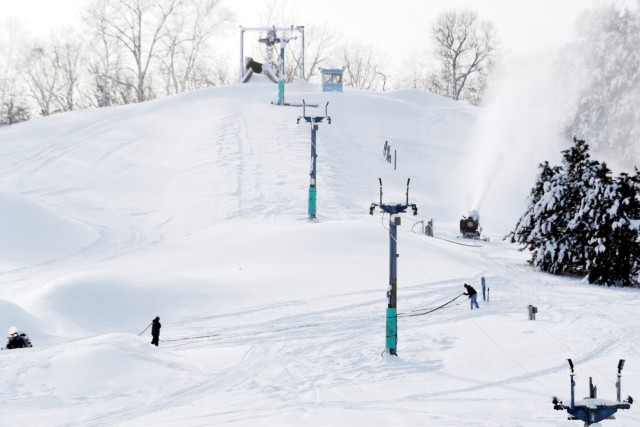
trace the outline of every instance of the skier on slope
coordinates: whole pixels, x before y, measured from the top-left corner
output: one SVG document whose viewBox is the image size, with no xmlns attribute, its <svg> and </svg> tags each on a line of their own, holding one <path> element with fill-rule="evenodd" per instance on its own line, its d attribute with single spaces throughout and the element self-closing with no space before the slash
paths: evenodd
<svg viewBox="0 0 640 427">
<path fill-rule="evenodd" d="M 160 328 L 161 328 L 160 319 L 161 318 L 157 317 L 152 321 L 152 330 L 151 328 L 152 339 L 151 344 L 158 346 L 159 342 Z"/>
<path fill-rule="evenodd" d="M 33 347 L 29 339 L 25 333 L 21 332 L 13 325 L 8 332 L 8 339 L 7 343 L 5 347 L 7 349 L 14 349 L 18 348 Z"/>
<path fill-rule="evenodd" d="M 479 306 L 477 302 L 477 291 L 471 286 L 465 283 L 464 286 L 466 290 L 463 294 L 468 296 L 470 300 L 471 308 L 472 311 L 474 307 L 474 304 L 479 310 Z"/>
</svg>

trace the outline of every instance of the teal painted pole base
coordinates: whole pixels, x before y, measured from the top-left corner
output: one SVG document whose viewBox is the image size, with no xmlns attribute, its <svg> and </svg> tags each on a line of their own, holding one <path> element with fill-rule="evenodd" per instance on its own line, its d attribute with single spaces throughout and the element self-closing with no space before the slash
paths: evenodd
<svg viewBox="0 0 640 427">
<path fill-rule="evenodd" d="M 278 83 L 278 105 L 283 105 L 284 103 L 284 80 L 279 80 Z"/>
<path fill-rule="evenodd" d="M 389 349 L 389 353 L 396 356 L 397 334 L 397 308 L 387 308 L 386 317 L 386 348 Z"/>
<path fill-rule="evenodd" d="M 316 195 L 317 191 L 316 187 L 311 186 L 309 189 L 308 208 L 308 212 L 309 218 L 315 218 L 316 216 Z"/>
</svg>

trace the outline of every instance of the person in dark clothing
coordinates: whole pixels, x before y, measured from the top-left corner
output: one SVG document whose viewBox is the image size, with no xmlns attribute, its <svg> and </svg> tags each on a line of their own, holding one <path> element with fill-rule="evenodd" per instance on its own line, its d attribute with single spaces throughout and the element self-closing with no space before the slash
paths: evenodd
<svg viewBox="0 0 640 427">
<path fill-rule="evenodd" d="M 479 306 L 477 302 L 477 291 L 471 286 L 465 283 L 464 285 L 466 292 L 464 292 L 464 295 L 468 295 L 470 302 L 471 306 L 471 310 L 473 310 L 474 306 L 475 305 L 479 310 Z"/>
<path fill-rule="evenodd" d="M 151 344 L 158 346 L 159 342 L 160 328 L 161 328 L 160 319 L 161 318 L 157 317 L 152 321 L 152 330 L 151 328 L 152 339 Z"/>
</svg>

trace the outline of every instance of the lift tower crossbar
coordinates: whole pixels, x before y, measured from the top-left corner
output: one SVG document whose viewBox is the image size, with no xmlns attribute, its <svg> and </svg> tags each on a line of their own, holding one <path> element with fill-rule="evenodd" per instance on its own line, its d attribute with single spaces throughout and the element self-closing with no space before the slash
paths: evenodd
<svg viewBox="0 0 640 427">
<path fill-rule="evenodd" d="M 615 402 L 597 398 L 597 389 L 592 383 L 590 377 L 589 392 L 589 397 L 585 398 L 581 401 L 576 402 L 575 395 L 574 365 L 571 359 L 567 359 L 571 370 L 570 378 L 571 396 L 571 400 L 568 406 L 564 405 L 555 395 L 552 400 L 554 410 L 566 410 L 570 416 L 568 420 L 579 420 L 584 421 L 584 426 L 587 427 L 602 420 L 615 419 L 613 416 L 619 409 L 630 409 L 630 406 L 633 402 L 633 398 L 629 395 L 626 401 L 621 401 L 621 372 L 624 366 L 625 359 L 620 359 L 618 366 L 618 370 L 616 386 L 617 390 L 617 399 Z"/>
</svg>

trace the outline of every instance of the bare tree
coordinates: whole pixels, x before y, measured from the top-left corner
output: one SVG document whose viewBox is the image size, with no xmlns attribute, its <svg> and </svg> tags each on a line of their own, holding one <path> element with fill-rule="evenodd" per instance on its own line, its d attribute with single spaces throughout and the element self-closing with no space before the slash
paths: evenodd
<svg viewBox="0 0 640 427">
<path fill-rule="evenodd" d="M 493 65 L 493 57 L 497 48 L 497 37 L 492 24 L 488 22 L 479 22 L 476 13 L 471 11 L 451 11 L 442 13 L 433 27 L 433 38 L 438 50 L 437 57 L 439 64 L 439 70 L 431 74 L 429 85 L 433 92 L 449 97 L 455 100 L 463 99 L 473 103 L 478 103 L 482 95 L 477 92 L 482 91 L 484 82 Z"/>
<path fill-rule="evenodd" d="M 81 62 L 83 55 L 83 48 L 81 38 L 72 29 L 68 28 L 61 32 L 51 34 L 48 45 L 54 59 L 52 66 L 57 66 L 59 69 L 59 81 L 58 92 L 55 93 L 55 100 L 60 110 L 65 111 L 71 111 L 77 108 L 77 93 L 81 70 Z"/>
<path fill-rule="evenodd" d="M 44 44 L 36 43 L 29 51 L 23 64 L 22 70 L 28 90 L 28 95 L 36 102 L 39 112 L 42 116 L 48 116 L 56 111 L 55 106 L 56 95 L 59 91 L 61 85 L 60 78 L 60 68 L 58 64 L 58 59 L 53 52 L 49 49 Z"/>
<path fill-rule="evenodd" d="M 136 97 L 134 96 L 135 86 L 131 73 L 127 71 L 124 58 L 126 54 L 117 39 L 110 36 L 109 25 L 108 5 L 110 0 L 95 0 L 85 12 L 86 20 L 90 25 L 94 36 L 91 45 L 88 69 L 92 91 L 85 95 L 89 103 L 102 107 L 120 104 L 127 104 L 135 101 Z"/>
<path fill-rule="evenodd" d="M 23 121 L 28 120 L 30 116 L 30 110 L 27 101 L 23 95 L 24 93 L 22 82 L 20 78 L 21 60 L 20 56 L 24 45 L 23 42 L 26 38 L 26 33 L 23 27 L 19 22 L 12 20 L 6 20 L 6 26 L 1 28 L 0 35 L 0 124 L 11 124 Z"/>
<path fill-rule="evenodd" d="M 22 76 L 26 85 L 28 96 L 35 101 L 40 114 L 44 116 L 57 112 L 77 109 L 77 94 L 81 71 L 81 64 L 82 46 L 80 40 L 70 28 L 63 31 L 52 31 L 48 38 L 35 41 L 26 47 L 27 54 L 22 64 Z"/>
<path fill-rule="evenodd" d="M 386 91 L 386 87 L 388 78 L 389 77 L 387 74 L 380 72 L 376 72 L 376 74 L 380 77 L 382 86 L 381 89 L 382 91 Z"/>
<path fill-rule="evenodd" d="M 322 66 L 328 66 L 331 58 L 336 56 L 334 49 L 335 42 L 338 37 L 335 29 L 326 23 L 320 26 L 313 26 L 305 27 L 304 48 L 305 79 L 309 80 L 318 74 L 318 69 Z M 300 67 L 302 59 L 299 47 L 290 45 L 289 50 L 291 59 L 286 66 L 287 81 L 293 81 L 297 79 L 301 79 L 300 72 Z"/>
<path fill-rule="evenodd" d="M 383 69 L 381 64 L 385 62 L 381 58 L 380 54 L 376 52 L 372 46 L 367 46 L 359 44 L 345 44 L 340 55 L 344 68 L 344 84 L 355 88 L 367 90 L 378 90 L 386 81 L 386 74 Z"/>
<path fill-rule="evenodd" d="M 222 0 L 183 0 L 178 6 L 175 13 L 167 19 L 166 36 L 162 41 L 163 47 L 163 55 L 161 55 L 161 72 L 167 94 L 172 94 L 184 92 L 188 90 L 206 86 L 205 82 L 212 80 L 202 77 L 209 74 L 209 63 L 207 59 L 213 55 L 208 43 L 214 36 L 219 33 L 229 24 L 233 17 L 232 11 L 223 6 Z"/>
<path fill-rule="evenodd" d="M 95 102 L 98 107 L 104 107 L 113 105 L 117 103 L 116 86 L 119 80 L 117 71 L 121 62 L 119 53 L 115 42 L 107 34 L 106 1 L 97 0 L 88 7 L 90 8 L 86 11 L 87 19 L 92 27 L 94 38 L 92 45 L 91 59 L 89 63 L 88 69 L 94 89 L 94 95 L 88 97 L 91 98 L 95 97 Z"/>
<path fill-rule="evenodd" d="M 166 36 L 165 27 L 168 19 L 176 9 L 180 0 L 95 0 L 87 10 L 91 23 L 99 33 L 99 37 L 106 45 L 106 50 L 113 57 L 122 53 L 127 56 L 122 57 L 125 61 L 123 70 L 127 71 L 133 78 L 112 73 L 104 78 L 109 79 L 118 78 L 118 85 L 132 86 L 138 102 L 144 101 L 153 97 L 153 91 L 148 79 L 151 64 L 155 57 L 159 41 Z"/>
<path fill-rule="evenodd" d="M 88 65 L 89 85 L 93 88 L 91 92 L 85 95 L 89 103 L 101 107 L 135 102 L 136 98 L 135 93 L 135 84 L 131 76 L 127 75 L 122 63 L 122 56 L 117 52 L 113 52 L 106 49 L 100 49 L 100 54 L 93 56 Z"/>
<path fill-rule="evenodd" d="M 235 81 L 235 77 L 232 77 L 232 68 L 229 60 L 227 56 L 221 56 L 215 60 L 213 65 L 200 71 L 197 68 L 194 74 L 196 80 L 203 81 L 202 86 L 219 86 L 228 85 Z M 234 73 L 235 69 L 233 69 Z"/>
<path fill-rule="evenodd" d="M 13 92 L 8 94 L 9 96 L 5 98 L 0 110 L 0 125 L 5 124 L 9 125 L 29 120 L 31 117 L 28 106 L 24 103 L 20 103 L 20 98 Z"/>
<path fill-rule="evenodd" d="M 420 51 L 415 51 L 403 60 L 400 74 L 398 78 L 397 86 L 400 88 L 406 88 L 422 90 L 426 91 L 430 89 L 429 82 L 429 73 L 425 58 L 425 53 Z"/>
</svg>

